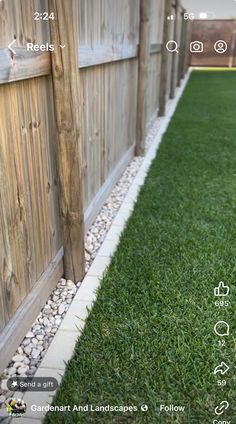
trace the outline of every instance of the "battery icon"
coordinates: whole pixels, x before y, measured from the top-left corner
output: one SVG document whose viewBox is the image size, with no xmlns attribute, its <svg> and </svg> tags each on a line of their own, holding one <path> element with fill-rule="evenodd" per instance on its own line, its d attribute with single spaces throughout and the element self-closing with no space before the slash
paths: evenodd
<svg viewBox="0 0 236 424">
<path fill-rule="evenodd" d="M 199 15 L 199 19 L 204 20 L 215 19 L 216 16 L 214 12 L 200 12 Z"/>
</svg>

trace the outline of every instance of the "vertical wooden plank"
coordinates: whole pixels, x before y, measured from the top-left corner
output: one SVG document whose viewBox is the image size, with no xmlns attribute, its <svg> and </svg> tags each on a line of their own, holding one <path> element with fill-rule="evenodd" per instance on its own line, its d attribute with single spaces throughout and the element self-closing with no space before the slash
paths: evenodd
<svg viewBox="0 0 236 424">
<path fill-rule="evenodd" d="M 6 183 L 3 172 L 4 168 L 4 164 L 2 152 L 2 149 L 0 149 L 0 247 L 1 245 L 0 252 L 0 332 L 2 331 L 9 319 L 9 307 L 8 303 L 7 294 L 9 296 L 9 283 L 13 274 L 10 247 L 9 237 L 7 225 L 7 220 L 4 201 L 5 197 L 5 192 Z"/>
<path fill-rule="evenodd" d="M 79 76 L 77 55 L 78 57 L 78 52 L 77 41 L 78 37 L 76 0 L 49 0 L 49 11 L 55 13 L 55 20 L 50 21 L 51 42 L 55 45 L 55 50 L 52 56 L 52 69 L 54 93 L 54 99 L 57 133 L 57 155 L 60 190 L 60 205 L 64 253 L 64 267 L 65 277 L 74 281 L 78 281 L 83 277 L 85 264 L 84 259 L 84 229 L 83 208 L 82 185 L 82 154 L 79 119 L 80 115 Z M 60 44 L 67 46 L 61 50 Z"/>
<path fill-rule="evenodd" d="M 189 20 L 187 20 L 186 23 L 186 45 L 184 61 L 184 74 L 186 73 L 190 64 L 190 44 L 192 36 L 193 22 Z"/>
<path fill-rule="evenodd" d="M 161 57 L 161 62 L 160 83 L 160 87 L 159 110 L 159 116 L 165 116 L 166 102 L 167 80 L 168 53 L 167 48 L 166 50 L 166 45 L 169 40 L 169 20 L 167 20 L 167 16 L 170 16 L 172 11 L 172 0 L 165 0 L 164 22 L 163 31 L 163 37 Z"/>
<path fill-rule="evenodd" d="M 29 290 L 29 270 L 27 261 L 28 253 L 26 205 L 26 200 L 24 188 L 22 154 L 19 121 L 19 109 L 17 99 L 16 82 L 9 85 L 5 85 L 1 87 L 0 106 L 1 125 L 0 126 L 0 140 L 1 144 L 0 155 L 0 162 L 1 174 L 0 178 L 1 194 L 2 225 L 3 233 L 3 241 L 1 259 L 2 274 L 1 281 L 3 288 L 5 302 L 4 306 L 7 312 L 6 314 L 7 320 L 11 317 L 27 294 Z M 14 119 L 11 118 L 14 113 Z"/>
<path fill-rule="evenodd" d="M 184 60 L 186 49 L 186 20 L 184 20 L 184 14 L 186 11 L 186 9 L 182 9 L 180 14 L 181 18 L 181 34 L 180 49 L 179 58 L 178 69 L 177 86 L 180 86 L 181 82 L 182 77 L 183 79 L 184 73 L 183 69 L 184 67 Z"/>
<path fill-rule="evenodd" d="M 177 74 L 177 66 L 179 58 L 178 57 L 179 53 L 176 52 L 172 54 L 172 65 L 171 78 L 171 82 L 170 97 L 172 100 L 175 96 L 176 82 Z M 177 41 L 178 34 L 179 16 L 179 0 L 175 0 L 175 14 L 176 16 L 174 28 L 174 35 L 173 40 Z"/>
<path fill-rule="evenodd" d="M 233 67 L 234 57 L 235 48 L 236 44 L 236 30 L 233 30 L 232 34 L 230 50 L 230 54 L 229 58 L 228 67 L 231 68 Z"/>
<path fill-rule="evenodd" d="M 181 69 L 181 73 L 180 78 L 184 78 L 185 74 L 185 58 L 188 53 L 189 49 L 189 46 L 187 38 L 188 20 L 185 20 L 184 17 L 185 12 L 186 14 L 186 9 L 183 9 L 183 19 L 182 23 L 183 27 L 182 38 L 182 47 L 183 53 L 182 58 Z"/>
<path fill-rule="evenodd" d="M 146 118 L 146 106 L 147 98 L 148 78 L 148 74 L 150 55 L 150 13 L 151 5 L 150 0 L 140 0 L 140 17 L 139 40 L 139 51 L 138 72 L 137 107 L 137 113 L 136 136 L 136 149 L 135 153 L 139 156 L 144 154 L 144 142 L 145 138 Z"/>
</svg>

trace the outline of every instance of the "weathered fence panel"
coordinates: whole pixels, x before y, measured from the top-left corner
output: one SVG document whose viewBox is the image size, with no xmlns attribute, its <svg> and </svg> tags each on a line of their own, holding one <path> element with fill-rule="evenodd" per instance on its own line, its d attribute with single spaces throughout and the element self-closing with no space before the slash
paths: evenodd
<svg viewBox="0 0 236 424">
<path fill-rule="evenodd" d="M 26 42 L 33 42 L 39 44 L 46 43 L 49 38 L 49 26 L 47 22 L 37 22 L 32 19 L 35 10 L 40 11 L 47 10 L 47 3 L 43 1 L 20 1 L 8 0 L 0 3 L 0 58 L 6 57 L 7 61 L 0 61 L 0 225 L 1 239 L 0 258 L 0 272 L 1 302 L 0 327 L 2 331 L 0 339 L 0 362 L 3 367 L 42 307 L 63 271 L 62 264 L 62 247 L 58 200 L 58 183 L 56 158 L 55 127 L 52 82 L 50 76 L 32 77 L 38 75 L 48 75 L 50 71 L 50 53 L 46 54 L 47 58 L 40 70 L 36 69 L 41 54 L 26 55 Z M 6 46 L 15 38 L 14 47 L 18 55 L 14 57 Z"/>
<path fill-rule="evenodd" d="M 171 30 L 170 22 L 173 22 L 167 18 L 171 15 L 172 11 L 172 0 L 166 0 L 163 13 L 163 31 L 161 51 L 161 58 L 160 81 L 159 107 L 158 116 L 164 116 L 166 112 L 166 108 L 167 92 L 169 95 L 169 89 L 170 73 L 168 67 L 170 64 L 170 57 L 169 53 L 166 48 L 167 44 L 172 38 L 170 38 L 170 28 Z"/>
<path fill-rule="evenodd" d="M 164 12 L 163 41 L 161 56 L 160 87 L 160 96 L 159 103 L 160 101 L 159 115 L 162 116 L 165 114 L 165 109 L 166 103 L 169 98 L 174 98 L 176 87 L 180 85 L 181 81 L 187 70 L 188 66 L 189 36 L 191 29 L 191 27 L 188 21 L 184 19 L 184 14 L 185 10 L 180 3 L 179 0 L 166 0 Z M 166 46 L 168 41 L 174 41 L 176 45 L 170 43 L 170 47 L 174 51 L 167 51 Z"/>
<path fill-rule="evenodd" d="M 43 77 L 0 85 L 0 109 L 1 123 L 0 128 L 1 154 L 1 196 L 2 208 L 1 231 L 4 242 L 1 247 L 1 261 L 0 266 L 2 293 L 4 301 L 4 316 L 1 320 L 0 327 L 3 328 L 15 312 L 61 247 L 61 241 L 58 206 L 58 189 L 55 156 L 55 123 L 53 105 L 53 97 L 51 79 L 47 77 Z M 0 47 L 5 48 L 15 35 L 17 47 L 24 46 L 26 41 L 33 40 L 38 43 L 46 42 L 47 32 L 47 25 L 43 31 L 42 25 L 33 22 L 32 15 L 34 8 L 44 7 L 44 2 L 36 2 L 25 1 L 21 3 L 11 0 L 4 3 L 4 8 L 0 16 Z"/>
<path fill-rule="evenodd" d="M 81 132 L 84 156 L 84 204 L 85 210 L 89 207 L 85 220 L 91 222 L 96 212 L 102 204 L 98 199 L 94 203 L 94 198 L 101 189 L 99 196 L 102 202 L 102 187 L 123 157 L 125 165 L 125 156 L 134 146 L 136 135 L 135 130 L 136 124 L 137 72 L 137 48 L 139 41 L 139 3 L 135 0 L 121 0 L 117 2 L 112 2 L 108 0 L 96 1 L 90 0 L 86 1 L 80 0 L 78 12 L 80 52 L 92 51 L 91 60 L 100 65 L 94 66 L 88 66 L 81 70 L 82 102 Z M 81 62 L 81 53 L 79 53 L 79 62 Z M 119 166 L 121 174 L 123 168 Z M 110 188 L 108 184 L 104 190 Z"/>
<path fill-rule="evenodd" d="M 150 57 L 150 26 L 151 4 L 151 0 L 140 0 L 140 14 L 139 37 L 140 41 L 139 45 L 138 64 L 138 73 L 137 96 L 137 115 L 136 138 L 136 155 L 144 155 L 144 143 L 146 132 L 147 110 L 147 100 L 148 78 L 149 67 Z"/>
<path fill-rule="evenodd" d="M 68 0 L 67 7 L 63 9 L 63 0 L 1 0 L 0 6 L 0 248 L 0 370 L 4 368 L 44 304 L 62 274 L 75 280 L 83 276 L 83 216 L 86 230 L 93 221 L 107 196 L 136 152 L 141 155 L 144 151 L 144 141 L 147 130 L 158 114 L 161 91 L 167 100 L 187 68 L 186 54 L 181 56 L 181 64 L 175 54 L 166 53 L 163 41 L 169 35 L 170 39 L 176 34 L 179 42 L 184 39 L 180 10 L 177 20 L 165 25 L 165 0 Z M 25 44 L 29 42 L 36 44 L 56 43 L 55 52 L 28 52 Z M 51 24 L 46 21 L 37 21 L 33 19 L 34 12 L 49 11 L 55 9 L 56 20 Z M 68 50 L 61 51 L 58 46 L 59 38 Z M 7 47 L 14 40 L 15 56 Z M 166 78 L 164 90 L 161 69 L 165 71 Z"/>
<path fill-rule="evenodd" d="M 147 95 L 148 99 L 147 106 L 147 129 L 152 125 L 153 121 L 157 116 L 159 107 L 160 87 L 160 81 L 161 59 L 161 48 L 163 40 L 164 9 L 164 2 L 161 0 L 152 0 L 151 3 L 150 35 L 150 54 L 149 65 L 148 88 Z M 152 51 L 152 46 L 156 46 L 156 50 Z"/>
<path fill-rule="evenodd" d="M 170 96 L 171 88 L 172 75 L 172 71 L 174 64 L 174 56 L 177 54 L 168 52 L 167 62 L 167 66 L 166 70 L 167 74 L 167 83 L 166 96 L 166 100 L 168 100 Z M 174 35 L 176 23 L 176 20 L 170 20 L 168 27 L 168 40 L 174 40 Z M 172 0 L 169 1 L 172 3 L 171 8 L 171 13 L 174 17 L 175 15 L 175 11 L 176 11 L 175 7 L 175 3 L 172 2 Z"/>
</svg>

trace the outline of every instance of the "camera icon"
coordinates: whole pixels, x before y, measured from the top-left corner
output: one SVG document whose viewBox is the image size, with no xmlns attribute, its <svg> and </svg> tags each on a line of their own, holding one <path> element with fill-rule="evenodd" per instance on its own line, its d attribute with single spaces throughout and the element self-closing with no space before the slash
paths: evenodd
<svg viewBox="0 0 236 424">
<path fill-rule="evenodd" d="M 190 43 L 190 52 L 193 53 L 202 53 L 204 48 L 203 43 L 199 41 L 194 41 Z"/>
</svg>

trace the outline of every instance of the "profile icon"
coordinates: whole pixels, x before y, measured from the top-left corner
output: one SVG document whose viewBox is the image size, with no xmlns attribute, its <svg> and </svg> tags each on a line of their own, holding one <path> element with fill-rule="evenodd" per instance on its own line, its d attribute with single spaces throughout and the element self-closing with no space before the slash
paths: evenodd
<svg viewBox="0 0 236 424">
<path fill-rule="evenodd" d="M 19 417 L 23 416 L 26 412 L 27 407 L 25 402 L 21 399 L 18 399 L 12 398 L 7 401 L 6 408 L 9 415 L 15 417 Z"/>
<path fill-rule="evenodd" d="M 227 43 L 223 40 L 219 40 L 215 43 L 214 47 L 215 51 L 220 54 L 222 54 L 226 52 L 228 48 L 228 47 Z"/>
</svg>

